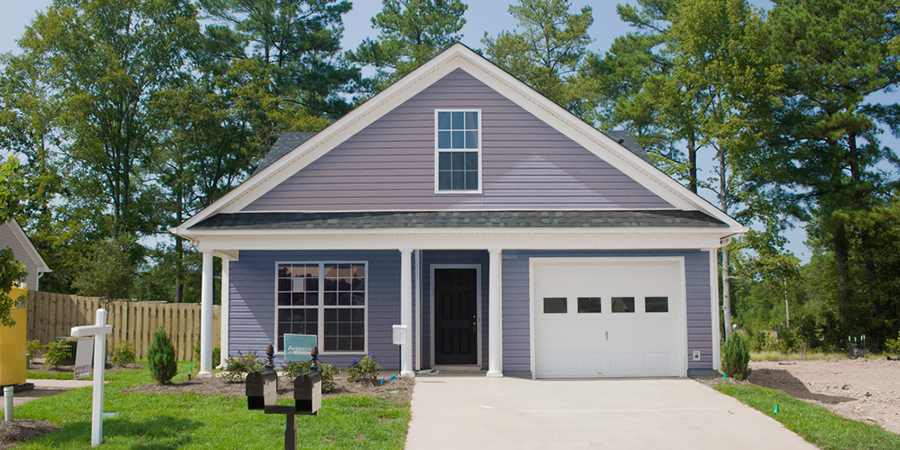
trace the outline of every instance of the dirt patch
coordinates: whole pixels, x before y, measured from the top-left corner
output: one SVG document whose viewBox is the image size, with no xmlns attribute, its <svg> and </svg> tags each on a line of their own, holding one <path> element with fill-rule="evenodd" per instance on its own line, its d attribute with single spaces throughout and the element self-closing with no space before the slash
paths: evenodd
<svg viewBox="0 0 900 450">
<path fill-rule="evenodd" d="M 44 421 L 21 419 L 16 419 L 12 422 L 0 421 L 0 450 L 10 448 L 21 443 L 58 429 L 59 427 Z"/>
<path fill-rule="evenodd" d="M 867 423 L 877 424 L 887 431 L 900 434 L 900 361 L 860 359 L 832 359 L 828 360 L 773 361 L 750 361 L 752 372 L 748 381 L 740 382 L 729 380 L 724 382 L 731 384 L 754 384 L 782 391 L 796 398 L 827 408 L 844 417 Z M 724 383 L 721 377 L 695 378 L 699 382 L 712 386 Z"/>
<path fill-rule="evenodd" d="M 323 398 L 332 398 L 347 395 L 363 396 L 386 399 L 396 403 L 410 403 L 414 385 L 414 378 L 401 378 L 394 380 L 386 379 L 383 385 L 380 378 L 376 382 L 364 381 L 352 381 L 342 374 L 334 379 L 335 389 L 330 393 L 323 393 Z M 184 380 L 176 383 L 166 384 L 154 383 L 121 390 L 124 392 L 165 393 L 175 394 L 184 393 L 196 393 L 206 395 L 212 395 L 221 394 L 232 398 L 246 397 L 245 384 L 228 382 L 218 376 L 213 378 Z M 278 398 L 293 398 L 293 378 L 283 377 L 278 377 Z"/>
</svg>

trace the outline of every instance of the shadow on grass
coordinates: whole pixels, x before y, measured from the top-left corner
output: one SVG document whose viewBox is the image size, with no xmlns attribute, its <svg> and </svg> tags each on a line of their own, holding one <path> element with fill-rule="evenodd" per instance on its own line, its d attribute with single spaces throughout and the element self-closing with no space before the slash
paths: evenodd
<svg viewBox="0 0 900 450">
<path fill-rule="evenodd" d="M 787 370 L 775 369 L 758 369 L 753 371 L 748 379 L 751 383 L 761 386 L 782 391 L 798 399 L 818 401 L 824 404 L 836 404 L 845 402 L 856 401 L 856 398 L 813 393 L 798 379 L 792 375 Z"/>
<path fill-rule="evenodd" d="M 114 417 L 105 419 L 103 425 L 103 444 L 114 442 L 132 449 L 150 450 L 159 449 L 178 449 L 192 442 L 191 435 L 193 431 L 203 426 L 202 422 L 165 416 L 159 416 L 147 421 L 132 421 L 124 418 Z M 91 421 L 71 423 L 55 433 L 44 437 L 54 446 L 65 447 L 69 442 L 83 440 L 89 444 L 91 433 Z"/>
</svg>

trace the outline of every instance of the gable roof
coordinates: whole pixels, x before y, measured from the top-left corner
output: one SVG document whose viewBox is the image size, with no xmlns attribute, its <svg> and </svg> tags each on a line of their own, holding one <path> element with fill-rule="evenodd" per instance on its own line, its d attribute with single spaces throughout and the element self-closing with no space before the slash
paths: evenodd
<svg viewBox="0 0 900 450">
<path fill-rule="evenodd" d="M 291 134 L 266 157 L 258 170 L 246 181 L 172 231 L 177 234 L 190 235 L 189 228 L 217 214 L 238 213 L 246 206 L 404 102 L 453 71 L 461 69 L 540 119 L 678 209 L 686 211 L 701 211 L 727 225 L 732 234 L 743 232 L 745 228 L 704 199 L 688 190 L 653 165 L 643 150 L 635 151 L 636 142 L 630 142 L 633 138 L 614 132 L 603 133 L 576 117 L 462 44 L 455 44 L 399 81 L 332 124 L 321 132 L 312 136 Z M 623 146 L 632 151 L 622 152 Z"/>
<path fill-rule="evenodd" d="M 8 229 L 11 234 L 25 251 L 25 255 L 15 255 L 17 260 L 21 263 L 26 263 L 20 259 L 25 256 L 30 259 L 31 264 L 26 264 L 26 266 L 35 266 L 38 273 L 46 273 L 52 271 L 28 238 L 19 224 L 15 220 L 11 220 L 1 225 Z"/>
</svg>

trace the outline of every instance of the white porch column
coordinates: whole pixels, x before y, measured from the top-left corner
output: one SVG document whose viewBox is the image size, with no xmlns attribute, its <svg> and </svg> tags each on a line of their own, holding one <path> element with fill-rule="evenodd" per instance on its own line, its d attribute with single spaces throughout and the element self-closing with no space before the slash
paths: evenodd
<svg viewBox="0 0 900 450">
<path fill-rule="evenodd" d="M 230 259 L 222 258 L 221 294 L 220 323 L 221 326 L 220 337 L 221 342 L 220 347 L 220 361 L 213 361 L 213 364 L 218 363 L 220 369 L 224 369 L 225 363 L 229 353 L 229 326 L 230 290 Z"/>
<path fill-rule="evenodd" d="M 203 252 L 202 265 L 201 306 L 201 341 L 200 370 L 197 376 L 199 378 L 210 378 L 213 376 L 212 369 L 212 335 L 213 281 L 213 253 L 210 251 Z"/>
<path fill-rule="evenodd" d="M 502 327 L 503 323 L 502 318 L 502 249 L 489 249 L 489 363 L 487 377 L 503 377 L 502 358 Z"/>
<path fill-rule="evenodd" d="M 411 258 L 412 249 L 400 249 L 401 254 L 400 281 L 401 324 L 406 326 L 407 333 L 406 344 L 401 345 L 401 368 L 400 375 L 403 377 L 411 377 L 415 375 L 412 369 L 412 286 L 411 278 L 412 266 Z"/>
</svg>

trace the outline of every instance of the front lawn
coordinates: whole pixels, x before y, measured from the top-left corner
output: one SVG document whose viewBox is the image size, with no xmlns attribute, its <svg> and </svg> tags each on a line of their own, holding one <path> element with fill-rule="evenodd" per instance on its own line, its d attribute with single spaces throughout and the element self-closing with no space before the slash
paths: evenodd
<svg viewBox="0 0 900 450">
<path fill-rule="evenodd" d="M 787 428 L 821 449 L 830 450 L 887 450 L 900 449 L 900 435 L 890 433 L 875 425 L 862 423 L 842 417 L 824 408 L 794 398 L 780 391 L 754 386 L 727 385 L 723 384 L 714 388 L 772 417 L 780 422 Z M 774 413 L 777 404 L 779 411 Z"/>
<path fill-rule="evenodd" d="M 153 394 L 125 392 L 119 390 L 152 382 L 147 369 L 107 373 L 105 411 L 119 414 L 104 420 L 103 447 L 113 449 L 155 448 L 216 449 L 224 448 L 265 449 L 283 448 L 285 416 L 247 410 L 246 398 L 229 398 L 223 395 L 207 396 L 196 394 Z M 387 400 L 346 396 L 324 400 L 318 416 L 297 416 L 296 426 L 298 448 L 402 449 L 404 445 L 410 413 L 408 404 L 395 404 Z M 90 449 L 92 388 L 83 388 L 33 401 L 16 408 L 16 418 L 46 420 L 63 428 L 58 431 L 35 439 L 15 448 L 24 449 L 65 448 L 70 449 Z M 185 379 L 189 363 L 180 363 L 178 380 Z M 286 400 L 280 400 L 278 404 L 291 404 Z"/>
</svg>

